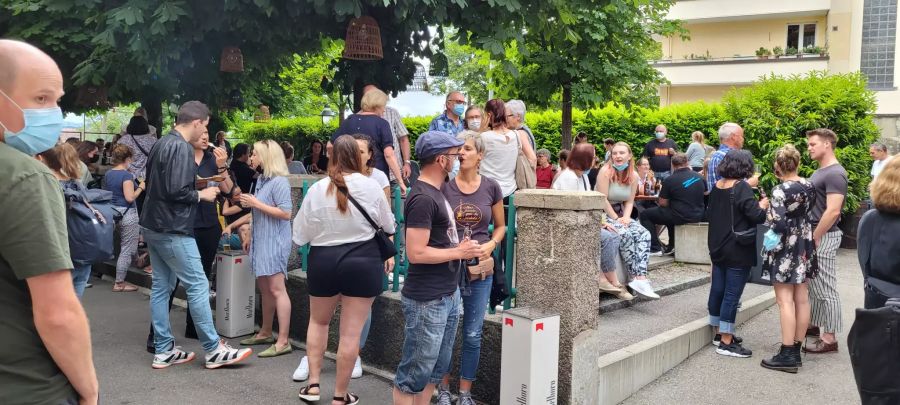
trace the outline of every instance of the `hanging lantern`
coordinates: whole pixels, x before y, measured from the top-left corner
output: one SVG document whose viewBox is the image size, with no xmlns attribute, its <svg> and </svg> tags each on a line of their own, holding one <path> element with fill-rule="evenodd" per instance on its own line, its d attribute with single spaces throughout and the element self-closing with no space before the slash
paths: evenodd
<svg viewBox="0 0 900 405">
<path fill-rule="evenodd" d="M 220 60 L 220 71 L 224 72 L 237 73 L 244 71 L 243 58 L 241 50 L 237 47 L 230 46 L 223 48 Z"/>
<path fill-rule="evenodd" d="M 380 29 L 375 19 L 369 16 L 354 18 L 348 25 L 344 51 L 342 56 L 346 59 L 357 60 L 379 60 L 383 59 L 383 52 L 381 40 Z"/>
<path fill-rule="evenodd" d="M 107 91 L 106 86 L 98 86 L 91 85 L 80 87 L 76 99 L 76 104 L 85 107 L 105 107 L 109 106 Z"/>
</svg>

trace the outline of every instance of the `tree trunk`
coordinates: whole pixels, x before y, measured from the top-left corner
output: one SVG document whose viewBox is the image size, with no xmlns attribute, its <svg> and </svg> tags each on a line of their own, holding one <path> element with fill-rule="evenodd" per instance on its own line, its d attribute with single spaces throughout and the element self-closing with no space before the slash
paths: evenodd
<svg viewBox="0 0 900 405">
<path fill-rule="evenodd" d="M 352 112 L 355 113 L 361 111 L 361 101 L 363 94 L 363 89 L 365 85 L 362 79 L 358 78 L 354 80 L 353 87 L 353 108 Z"/>
<path fill-rule="evenodd" d="M 161 137 L 166 133 L 166 129 L 163 128 L 162 111 L 163 111 L 162 100 L 154 89 L 146 88 L 142 93 L 140 102 L 142 107 L 144 107 L 147 112 L 148 117 L 146 117 L 149 124 L 157 128 L 157 137 Z"/>
<path fill-rule="evenodd" d="M 571 84 L 564 84 L 562 92 L 562 108 L 561 131 L 561 147 L 564 149 L 572 149 L 572 101 Z"/>
</svg>

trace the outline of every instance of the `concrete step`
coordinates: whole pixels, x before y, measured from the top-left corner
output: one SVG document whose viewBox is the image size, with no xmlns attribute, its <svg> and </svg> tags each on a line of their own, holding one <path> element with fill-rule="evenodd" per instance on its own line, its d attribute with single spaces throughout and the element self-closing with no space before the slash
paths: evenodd
<svg viewBox="0 0 900 405">
<path fill-rule="evenodd" d="M 671 256 L 661 258 L 650 258 L 653 269 L 649 275 L 650 280 L 656 293 L 662 297 L 670 296 L 685 290 L 709 284 L 710 276 L 708 267 L 678 264 L 673 261 L 660 261 L 654 264 L 651 260 L 667 258 L 671 260 Z M 600 313 L 602 314 L 654 301 L 635 294 L 635 299 L 630 301 L 622 300 L 608 293 L 600 293 Z"/>
<path fill-rule="evenodd" d="M 630 307 L 603 313 L 597 330 L 600 404 L 615 404 L 619 403 L 685 360 L 692 354 L 711 343 L 713 333 L 708 324 L 707 304 L 709 288 L 708 279 L 700 284 L 664 297 L 660 300 L 640 302 Z M 737 324 L 745 322 L 774 304 L 774 294 L 771 287 L 752 284 L 747 284 L 742 297 L 742 306 L 737 318 Z M 673 270 L 667 269 L 650 274 L 656 286 L 662 287 L 663 274 L 690 274 L 696 270 Z"/>
</svg>

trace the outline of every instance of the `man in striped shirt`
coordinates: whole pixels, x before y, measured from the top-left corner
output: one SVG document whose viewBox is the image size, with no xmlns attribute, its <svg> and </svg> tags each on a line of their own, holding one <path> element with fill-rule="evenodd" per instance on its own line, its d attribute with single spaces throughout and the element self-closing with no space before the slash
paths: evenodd
<svg viewBox="0 0 900 405">
<path fill-rule="evenodd" d="M 706 172 L 706 181 L 707 185 L 706 190 L 707 195 L 714 187 L 716 183 L 722 177 L 717 174 L 717 168 L 728 152 L 737 149 L 742 149 L 744 141 L 744 130 L 736 123 L 726 122 L 718 130 L 719 141 L 720 145 L 718 150 L 711 155 Z M 758 175 L 753 176 L 745 181 L 752 187 L 757 187 L 758 183 Z"/>
</svg>

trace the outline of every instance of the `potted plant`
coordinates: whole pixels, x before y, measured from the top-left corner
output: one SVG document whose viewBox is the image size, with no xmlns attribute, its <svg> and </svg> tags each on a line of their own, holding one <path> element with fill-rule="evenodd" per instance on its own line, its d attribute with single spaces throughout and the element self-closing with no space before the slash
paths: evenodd
<svg viewBox="0 0 900 405">
<path fill-rule="evenodd" d="M 827 43 L 824 47 L 820 47 L 818 52 L 820 57 L 823 57 L 828 56 L 828 45 Z"/>
<path fill-rule="evenodd" d="M 767 59 L 771 55 L 771 51 L 768 49 L 764 47 L 760 47 L 755 53 L 758 58 L 761 59 Z"/>
<path fill-rule="evenodd" d="M 784 49 L 779 46 L 777 46 L 772 49 L 772 52 L 776 59 L 778 59 L 782 56 L 784 55 Z"/>
<path fill-rule="evenodd" d="M 815 46 L 811 45 L 804 48 L 803 47 L 802 53 L 804 54 L 808 54 L 813 55 L 818 54 L 819 50 L 819 48 Z"/>
<path fill-rule="evenodd" d="M 788 56 L 795 56 L 799 58 L 800 57 L 800 53 L 799 55 L 797 48 L 792 47 L 788 47 L 785 51 L 785 55 Z"/>
</svg>

